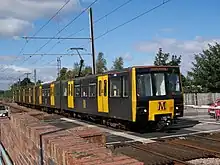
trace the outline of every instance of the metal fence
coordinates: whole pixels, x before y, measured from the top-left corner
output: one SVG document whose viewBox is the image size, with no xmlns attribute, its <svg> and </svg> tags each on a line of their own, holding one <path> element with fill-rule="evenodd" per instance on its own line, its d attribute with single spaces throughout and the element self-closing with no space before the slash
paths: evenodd
<svg viewBox="0 0 220 165">
<path fill-rule="evenodd" d="M 213 102 L 218 98 L 220 98 L 220 93 L 185 93 L 184 96 L 184 101 L 185 105 L 207 105 Z"/>
</svg>

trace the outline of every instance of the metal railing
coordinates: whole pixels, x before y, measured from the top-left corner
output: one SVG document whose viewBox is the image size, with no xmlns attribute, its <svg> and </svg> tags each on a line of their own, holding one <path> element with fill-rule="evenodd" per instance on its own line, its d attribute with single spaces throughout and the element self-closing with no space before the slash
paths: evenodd
<svg viewBox="0 0 220 165">
<path fill-rule="evenodd" d="M 1 142 L 0 143 L 0 165 L 13 165 L 13 163 L 11 159 L 5 149 Z"/>
</svg>

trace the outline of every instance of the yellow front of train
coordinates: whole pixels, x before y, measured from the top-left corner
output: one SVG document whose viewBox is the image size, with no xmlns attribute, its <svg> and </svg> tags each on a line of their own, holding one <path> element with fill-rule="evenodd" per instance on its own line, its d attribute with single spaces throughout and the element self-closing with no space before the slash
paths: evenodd
<svg viewBox="0 0 220 165">
<path fill-rule="evenodd" d="M 133 68 L 132 72 L 133 86 L 132 98 L 136 97 L 132 100 L 133 104 L 135 99 L 135 107 L 133 106 L 133 112 L 136 111 L 135 117 L 135 121 L 139 123 L 143 126 L 145 124 L 154 123 L 157 127 L 162 128 L 165 126 L 170 125 L 178 117 L 183 116 L 183 97 L 182 86 L 179 67 L 157 66 L 151 67 L 139 67 Z M 133 120 L 134 122 L 134 117 Z"/>
</svg>

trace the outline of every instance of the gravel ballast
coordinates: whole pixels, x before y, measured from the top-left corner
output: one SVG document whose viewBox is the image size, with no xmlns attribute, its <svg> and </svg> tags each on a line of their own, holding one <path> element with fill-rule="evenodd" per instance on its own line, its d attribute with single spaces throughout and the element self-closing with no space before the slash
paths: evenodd
<svg viewBox="0 0 220 165">
<path fill-rule="evenodd" d="M 202 159 L 197 159 L 189 161 L 187 162 L 192 164 L 195 165 L 220 165 L 220 159 L 218 158 L 200 158 Z"/>
</svg>

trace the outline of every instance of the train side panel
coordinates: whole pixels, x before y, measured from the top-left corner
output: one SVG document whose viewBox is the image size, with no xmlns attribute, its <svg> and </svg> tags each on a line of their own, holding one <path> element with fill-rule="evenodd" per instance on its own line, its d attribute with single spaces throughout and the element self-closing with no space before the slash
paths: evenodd
<svg viewBox="0 0 220 165">
<path fill-rule="evenodd" d="M 50 106 L 50 84 L 43 84 L 42 87 L 42 106 L 46 107 L 44 108 L 49 108 Z"/>
<path fill-rule="evenodd" d="M 67 94 L 68 90 L 67 91 L 68 82 L 66 81 L 61 81 L 61 87 L 60 91 L 61 99 L 61 110 L 68 110 L 67 107 L 67 103 L 68 105 L 67 101 L 68 93 Z"/>
<path fill-rule="evenodd" d="M 61 108 L 61 91 L 60 86 L 61 88 L 61 83 L 62 82 L 58 81 L 54 83 L 55 87 L 54 89 L 55 99 L 55 108 L 60 110 Z"/>
<path fill-rule="evenodd" d="M 81 80 L 80 85 L 81 83 L 80 89 L 77 90 L 80 90 L 78 97 L 75 99 L 77 103 L 75 104 L 77 105 L 76 108 L 78 112 L 82 112 L 95 115 L 98 115 L 98 112 L 97 107 L 98 109 L 96 98 L 96 84 L 97 80 L 95 76 L 87 78 Z M 79 111 L 78 109 L 79 107 Z"/>
<path fill-rule="evenodd" d="M 55 108 L 55 85 L 56 84 L 52 83 L 50 85 L 50 93 L 49 91 L 50 99 L 50 106 L 51 108 Z"/>
<path fill-rule="evenodd" d="M 118 119 L 129 120 L 131 121 L 132 120 L 131 109 L 131 90 L 128 89 L 131 89 L 131 80 L 129 72 L 122 72 L 124 73 L 110 74 L 109 77 L 109 95 L 108 99 L 109 107 L 109 117 L 117 117 Z"/>
</svg>

